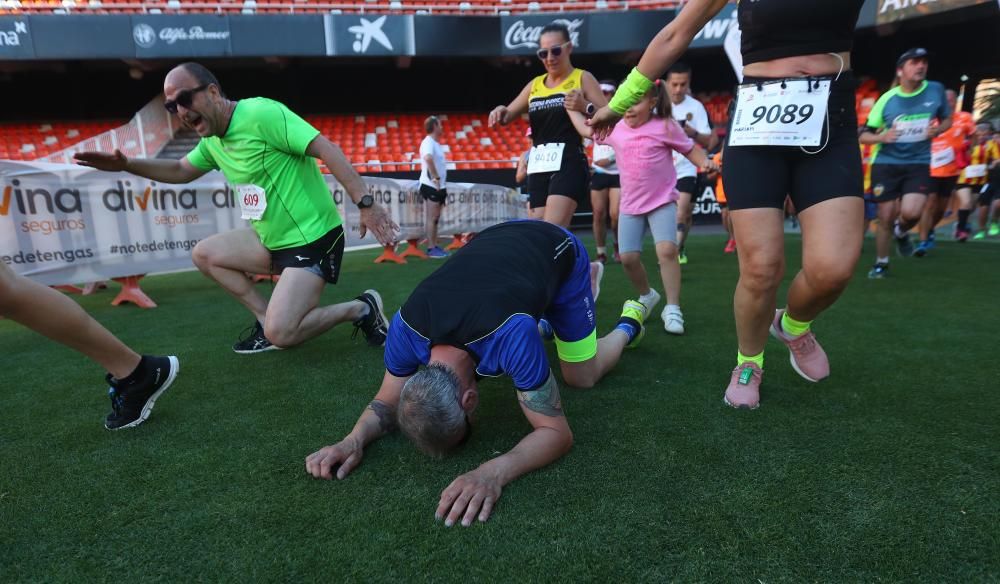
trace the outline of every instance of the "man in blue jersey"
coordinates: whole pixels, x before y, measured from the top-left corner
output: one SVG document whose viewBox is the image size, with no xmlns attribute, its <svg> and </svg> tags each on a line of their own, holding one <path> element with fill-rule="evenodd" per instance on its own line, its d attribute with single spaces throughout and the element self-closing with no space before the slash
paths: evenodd
<svg viewBox="0 0 1000 584">
<path fill-rule="evenodd" d="M 888 275 L 890 241 L 894 236 L 901 256 L 910 256 L 915 251 L 907 231 L 918 223 L 931 189 L 930 167 L 931 163 L 931 140 L 951 127 L 952 114 L 943 84 L 927 80 L 928 54 L 925 49 L 915 48 L 902 53 L 897 62 L 898 85 L 882 95 L 872 109 L 860 137 L 861 144 L 877 144 L 871 168 L 872 193 L 878 205 L 877 260 L 868 277 L 878 279 Z"/>
<path fill-rule="evenodd" d="M 542 221 L 513 221 L 486 229 L 416 287 L 390 324 L 385 349 L 386 371 L 379 391 L 348 436 L 337 444 L 323 448 L 306 458 L 306 470 L 316 478 L 344 478 L 360 463 L 365 445 L 398 428 L 426 454 L 439 458 L 465 441 L 471 430 L 469 419 L 478 404 L 478 377 L 509 375 L 515 384 L 520 408 L 534 429 L 510 451 L 455 479 L 442 493 L 436 516 L 450 526 L 459 521 L 464 525 L 487 520 L 504 486 L 521 475 L 556 461 L 568 451 L 574 441 L 562 409 L 558 388 L 536 325 L 543 315 L 553 330 L 563 378 L 568 385 L 590 388 L 616 365 L 625 347 L 637 345 L 642 336 L 644 307 L 633 299 L 625 302 L 621 318 L 610 333 L 598 340 L 588 254 L 582 243 L 566 229 Z M 463 294 L 453 295 L 455 282 L 462 282 Z"/>
</svg>

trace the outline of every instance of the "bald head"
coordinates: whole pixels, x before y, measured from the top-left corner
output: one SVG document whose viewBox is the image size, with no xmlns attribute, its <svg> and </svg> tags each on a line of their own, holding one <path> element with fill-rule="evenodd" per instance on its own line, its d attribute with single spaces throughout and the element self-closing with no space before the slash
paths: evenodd
<svg viewBox="0 0 1000 584">
<path fill-rule="evenodd" d="M 177 66 L 168 73 L 164 81 L 165 106 L 170 112 L 175 113 L 184 125 L 203 136 L 224 135 L 231 116 L 234 104 L 225 98 L 217 79 L 209 70 L 199 63 L 189 62 Z"/>
</svg>

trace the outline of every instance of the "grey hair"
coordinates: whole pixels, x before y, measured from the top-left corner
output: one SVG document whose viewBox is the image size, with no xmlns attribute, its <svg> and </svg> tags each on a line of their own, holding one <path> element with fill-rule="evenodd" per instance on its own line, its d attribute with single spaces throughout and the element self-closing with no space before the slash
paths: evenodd
<svg viewBox="0 0 1000 584">
<path fill-rule="evenodd" d="M 397 411 L 397 422 L 402 432 L 423 452 L 435 458 L 441 458 L 462 440 L 467 430 L 466 416 L 459 400 L 460 380 L 453 370 L 442 364 L 435 363 L 413 375 L 405 384 L 402 390 Z"/>
</svg>

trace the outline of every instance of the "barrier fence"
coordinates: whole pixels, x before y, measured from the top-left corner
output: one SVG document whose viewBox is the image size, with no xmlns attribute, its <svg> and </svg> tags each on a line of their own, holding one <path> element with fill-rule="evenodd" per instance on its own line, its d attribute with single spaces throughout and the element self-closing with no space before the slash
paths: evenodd
<svg viewBox="0 0 1000 584">
<path fill-rule="evenodd" d="M 233 191 L 219 172 L 210 173 L 186 185 L 164 185 L 125 173 L 106 173 L 75 165 L 34 162 L 0 161 L 0 259 L 12 267 L 14 271 L 47 285 L 62 285 L 191 268 L 191 250 L 200 240 L 217 233 L 250 226 L 240 218 L 240 208 Z M 468 183 L 448 183 L 449 198 L 440 219 L 439 230 L 443 236 L 479 231 L 499 222 L 528 216 L 525 206 L 516 190 L 496 185 Z M 424 205 L 417 181 L 364 177 L 369 193 L 386 208 L 401 227 L 401 240 L 416 240 L 425 236 Z M 353 203 L 344 204 L 345 192 L 332 176 L 326 175 L 327 184 L 344 220 L 348 249 L 377 244 L 370 234 L 363 240 L 358 236 L 359 212 Z"/>
</svg>

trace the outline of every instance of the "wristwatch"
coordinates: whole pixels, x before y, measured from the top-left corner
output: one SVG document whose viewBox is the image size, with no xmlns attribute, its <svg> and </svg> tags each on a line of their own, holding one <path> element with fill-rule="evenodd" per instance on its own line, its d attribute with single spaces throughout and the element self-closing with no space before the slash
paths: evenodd
<svg viewBox="0 0 1000 584">
<path fill-rule="evenodd" d="M 364 194 L 361 198 L 356 204 L 359 209 L 366 209 L 372 207 L 374 204 L 374 200 L 373 196 L 369 194 Z"/>
<path fill-rule="evenodd" d="M 596 106 L 592 103 L 588 103 L 585 109 L 585 112 L 588 117 L 592 117 L 596 112 Z"/>
</svg>

